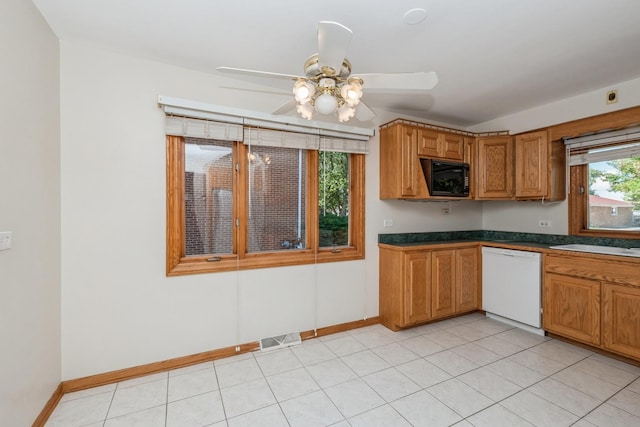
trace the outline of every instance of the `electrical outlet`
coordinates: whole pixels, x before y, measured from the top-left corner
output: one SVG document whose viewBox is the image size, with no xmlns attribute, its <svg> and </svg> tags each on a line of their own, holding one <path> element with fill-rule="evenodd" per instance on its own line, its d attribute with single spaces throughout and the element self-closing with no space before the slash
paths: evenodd
<svg viewBox="0 0 640 427">
<path fill-rule="evenodd" d="M 441 208 L 441 214 L 444 215 L 448 215 L 450 213 L 450 209 L 448 208 Z"/>
<path fill-rule="evenodd" d="M 12 242 L 12 233 L 10 232 L 0 232 L 0 250 L 6 250 L 11 248 Z"/>
<path fill-rule="evenodd" d="M 384 219 L 383 222 L 383 226 L 386 227 L 392 227 L 393 225 L 393 220 L 391 219 Z"/>
<path fill-rule="evenodd" d="M 551 221 L 549 220 L 539 220 L 539 227 L 546 228 L 550 228 L 551 226 Z"/>
</svg>

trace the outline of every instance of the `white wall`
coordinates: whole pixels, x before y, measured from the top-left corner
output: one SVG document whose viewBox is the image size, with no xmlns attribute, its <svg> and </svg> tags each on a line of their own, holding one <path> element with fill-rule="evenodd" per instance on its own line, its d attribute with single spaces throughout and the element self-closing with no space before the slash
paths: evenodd
<svg viewBox="0 0 640 427">
<path fill-rule="evenodd" d="M 0 4 L 0 55 L 2 59 L 0 85 L 0 127 L 2 134 L 0 141 L 0 231 L 13 231 L 13 248 L 0 253 L 0 363 L 0 426 L 24 426 L 31 425 L 61 381 L 60 324 L 60 195 L 59 172 L 59 68 L 58 41 L 31 2 L 20 0 L 3 0 Z"/>
<path fill-rule="evenodd" d="M 61 46 L 62 181 L 63 379 L 71 379 L 238 344 L 292 331 L 303 331 L 378 315 L 377 233 L 382 232 L 424 231 L 475 228 L 481 227 L 480 208 L 454 203 L 452 215 L 440 216 L 440 204 L 378 201 L 378 138 L 373 137 L 366 167 L 366 260 L 169 278 L 165 277 L 165 158 L 164 115 L 156 104 L 158 94 L 248 109 L 275 109 L 284 100 L 221 88 L 240 84 L 215 76 L 139 58 L 133 58 L 80 42 L 62 41 Z M 382 229 L 382 219 L 394 218 L 395 227 Z"/>
<path fill-rule="evenodd" d="M 640 78 L 630 81 L 617 83 L 594 91 L 500 118 L 472 127 L 469 131 L 480 132 L 508 129 L 513 134 L 557 124 L 640 105 Z M 483 228 L 488 230 L 517 231 L 552 234 L 568 234 L 568 201 L 548 206 L 532 202 L 483 202 Z M 605 101 L 607 92 L 613 89 L 618 89 L 618 103 L 607 105 Z M 541 228 L 537 226 L 540 219 L 552 220 L 552 228 Z"/>
</svg>

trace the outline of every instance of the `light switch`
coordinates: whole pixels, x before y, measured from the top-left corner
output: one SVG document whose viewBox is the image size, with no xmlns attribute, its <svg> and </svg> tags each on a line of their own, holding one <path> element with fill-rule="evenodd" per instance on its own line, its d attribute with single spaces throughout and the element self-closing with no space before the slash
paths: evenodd
<svg viewBox="0 0 640 427">
<path fill-rule="evenodd" d="M 0 250 L 6 250 L 11 248 L 12 242 L 12 232 L 0 232 Z"/>
</svg>

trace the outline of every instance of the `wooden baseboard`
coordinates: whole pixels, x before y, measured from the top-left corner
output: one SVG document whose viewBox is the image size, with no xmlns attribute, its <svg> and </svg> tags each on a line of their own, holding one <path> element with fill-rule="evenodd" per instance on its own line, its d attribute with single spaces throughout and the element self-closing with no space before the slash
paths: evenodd
<svg viewBox="0 0 640 427">
<path fill-rule="evenodd" d="M 303 340 L 324 336 L 346 331 L 363 327 L 367 326 L 371 326 L 380 323 L 378 315 L 374 317 L 365 319 L 331 326 L 303 332 L 301 332 L 301 336 Z"/>
<path fill-rule="evenodd" d="M 47 421 L 59 402 L 63 395 L 63 387 L 62 383 L 60 383 L 36 419 L 32 425 L 32 427 L 44 427 Z"/>
<path fill-rule="evenodd" d="M 236 346 L 229 347 L 152 363 L 90 376 L 64 381 L 60 383 L 31 427 L 44 427 L 63 395 L 67 393 L 118 382 L 160 372 L 215 360 L 257 350 L 261 347 L 257 341 Z M 337 333 L 372 325 L 379 324 L 379 316 L 370 318 L 302 332 L 300 337 L 305 340 Z"/>
<path fill-rule="evenodd" d="M 236 346 L 219 349 L 147 364 L 80 378 L 71 380 L 63 381 L 63 392 L 67 393 L 123 381 L 164 371 L 175 369 L 228 357 L 256 350 L 260 347 L 258 341 L 244 344 L 238 346 L 239 351 L 236 351 Z"/>
<path fill-rule="evenodd" d="M 147 375 L 215 360 L 256 350 L 260 348 L 258 341 L 239 345 L 239 350 L 234 346 L 171 359 L 90 376 L 69 380 L 62 382 L 62 393 L 72 392 L 118 382 Z M 379 323 L 379 316 L 366 319 L 302 332 L 300 337 L 304 340 L 350 330 Z"/>
</svg>

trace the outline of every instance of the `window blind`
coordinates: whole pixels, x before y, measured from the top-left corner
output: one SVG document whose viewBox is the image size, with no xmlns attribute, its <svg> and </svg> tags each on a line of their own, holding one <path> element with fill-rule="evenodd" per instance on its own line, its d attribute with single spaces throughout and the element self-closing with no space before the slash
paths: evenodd
<svg viewBox="0 0 640 427">
<path fill-rule="evenodd" d="M 564 143 L 567 149 L 569 162 L 569 166 L 579 165 L 603 161 L 640 156 L 640 127 L 635 127 L 615 131 L 605 132 L 574 138 L 565 139 Z"/>
<path fill-rule="evenodd" d="M 329 131 L 317 130 L 316 133 L 295 132 L 244 126 L 239 124 L 177 116 L 166 116 L 165 130 L 167 135 L 230 141 L 240 141 L 247 145 L 280 147 L 298 149 L 331 151 L 362 154 L 367 154 L 368 140 L 342 138 Z"/>
<path fill-rule="evenodd" d="M 347 140 L 339 138 L 327 137 L 321 137 L 320 150 L 325 151 L 340 152 L 358 154 L 367 154 L 368 144 L 364 141 Z"/>
<path fill-rule="evenodd" d="M 243 141 L 245 145 L 266 146 L 301 149 L 314 150 L 330 151 L 359 154 L 367 154 L 367 141 L 355 140 L 311 134 L 280 131 L 258 128 L 245 128 Z"/>
<path fill-rule="evenodd" d="M 258 128 L 244 128 L 244 135 L 243 142 L 245 145 L 264 146 L 313 150 L 318 150 L 320 137 L 317 135 L 280 131 Z"/>
<path fill-rule="evenodd" d="M 220 140 L 231 141 L 242 141 L 243 135 L 243 125 L 191 118 L 175 116 L 166 116 L 166 121 L 165 130 L 167 135 Z"/>
</svg>

